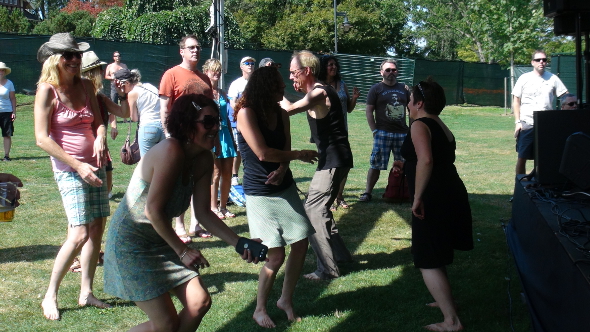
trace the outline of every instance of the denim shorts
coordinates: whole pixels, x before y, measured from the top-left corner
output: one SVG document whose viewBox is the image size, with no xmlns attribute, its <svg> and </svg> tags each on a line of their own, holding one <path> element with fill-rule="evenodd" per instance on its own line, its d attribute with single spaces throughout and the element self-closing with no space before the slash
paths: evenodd
<svg viewBox="0 0 590 332">
<path fill-rule="evenodd" d="M 534 146 L 535 141 L 534 136 L 534 127 L 530 125 L 523 124 L 523 128 L 519 132 L 516 139 L 516 151 L 518 154 L 518 158 L 526 159 L 530 160 L 534 159 L 534 150 L 535 144 Z"/>
<path fill-rule="evenodd" d="M 54 172 L 54 177 L 57 183 L 62 199 L 69 225 L 74 226 L 89 224 L 96 218 L 108 217 L 110 214 L 110 209 L 108 195 L 108 190 L 106 180 L 106 172 L 103 167 L 94 173 L 101 179 L 103 183 L 101 187 L 94 187 L 84 181 L 77 172 L 62 171 Z"/>
<path fill-rule="evenodd" d="M 404 160 L 401 155 L 400 150 L 406 135 L 405 133 L 393 133 L 381 130 L 378 130 L 375 134 L 373 148 L 370 159 L 370 168 L 378 170 L 385 170 L 388 168 L 389 156 L 393 151 L 394 160 Z"/>
<path fill-rule="evenodd" d="M 144 124 L 140 122 L 138 134 L 138 140 L 140 151 L 141 158 L 154 146 L 158 143 L 166 138 L 160 121 L 152 121 Z"/>
</svg>

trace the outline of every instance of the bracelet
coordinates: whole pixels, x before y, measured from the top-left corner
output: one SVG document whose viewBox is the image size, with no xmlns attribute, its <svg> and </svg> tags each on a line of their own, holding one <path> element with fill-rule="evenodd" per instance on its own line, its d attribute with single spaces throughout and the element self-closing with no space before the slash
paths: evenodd
<svg viewBox="0 0 590 332">
<path fill-rule="evenodd" d="M 181 261 L 182 263 L 182 261 L 189 249 L 188 246 L 184 249 L 184 250 L 181 255 L 179 255 Z"/>
<path fill-rule="evenodd" d="M 127 94 L 123 95 L 125 96 L 119 96 L 121 95 L 118 96 L 119 100 L 126 101 L 127 99 Z"/>
<path fill-rule="evenodd" d="M 378 129 L 375 129 L 371 132 L 374 134 L 378 132 Z"/>
<path fill-rule="evenodd" d="M 515 121 L 515 124 L 518 124 L 524 122 L 522 120 L 519 120 Z"/>
</svg>

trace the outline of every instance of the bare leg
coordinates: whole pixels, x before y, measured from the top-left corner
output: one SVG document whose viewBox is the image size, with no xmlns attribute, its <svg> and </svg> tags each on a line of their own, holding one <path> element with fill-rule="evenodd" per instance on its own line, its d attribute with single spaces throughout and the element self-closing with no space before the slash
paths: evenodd
<svg viewBox="0 0 590 332">
<path fill-rule="evenodd" d="M 233 162 L 232 173 L 235 174 L 239 174 L 239 170 L 241 163 L 241 156 L 240 152 L 237 152 L 237 157 L 234 158 Z"/>
<path fill-rule="evenodd" d="M 11 148 L 11 137 L 9 136 L 5 137 L 4 137 L 3 141 L 4 149 L 4 155 L 9 157 Z"/>
<path fill-rule="evenodd" d="M 289 321 L 301 321 L 301 319 L 295 312 L 293 306 L 293 296 L 296 285 L 301 273 L 305 259 L 305 257 L 308 247 L 308 240 L 307 238 L 291 245 L 291 251 L 287 260 L 285 268 L 285 275 L 281 297 L 277 302 L 277 307 L 286 312 Z"/>
<path fill-rule="evenodd" d="M 270 291 L 276 278 L 277 273 L 284 261 L 285 257 L 285 251 L 284 247 L 280 247 L 276 248 L 270 248 L 267 255 L 269 260 L 261 269 L 259 277 L 259 283 L 258 288 L 256 308 L 252 318 L 262 327 L 268 328 L 272 328 L 276 326 L 275 324 L 268 315 L 266 307 Z"/>
<path fill-rule="evenodd" d="M 372 193 L 372 191 L 379 178 L 380 174 L 380 170 L 370 168 L 368 172 L 365 192 L 368 193 Z"/>
<path fill-rule="evenodd" d="M 113 192 L 112 191 L 113 183 L 113 173 L 112 171 L 108 171 L 106 172 L 107 184 L 107 188 L 109 193 Z"/>
<path fill-rule="evenodd" d="M 214 158 L 214 167 L 213 171 L 211 189 L 211 193 L 210 206 L 211 210 L 217 210 L 218 206 L 218 191 L 220 180 L 221 173 L 220 169 L 221 159 Z"/>
<path fill-rule="evenodd" d="M 55 260 L 50 279 L 49 285 L 43 301 L 41 305 L 43 309 L 46 318 L 52 320 L 57 320 L 61 318 L 58 310 L 57 295 L 60 285 L 63 279 L 74 259 L 78 254 L 88 239 L 89 225 L 82 225 L 80 226 L 69 226 L 66 242 L 62 246 L 59 251 Z"/>
<path fill-rule="evenodd" d="M 88 239 L 82 248 L 80 257 L 81 269 L 81 289 L 78 304 L 81 306 L 91 305 L 101 308 L 107 308 L 111 306 L 97 299 L 92 293 L 92 287 L 101 246 L 101 242 L 106 220 L 106 218 L 95 218 L 92 223 L 89 224 L 88 231 L 89 234 Z"/>
<path fill-rule="evenodd" d="M 435 300 L 442 312 L 444 317 L 444 321 L 440 323 L 432 324 L 425 327 L 427 329 L 433 331 L 459 331 L 463 329 L 463 327 L 457 315 L 449 281 L 444 268 L 437 268 L 435 269 L 420 269 L 425 283 L 431 294 Z"/>
<path fill-rule="evenodd" d="M 515 169 L 517 175 L 520 174 L 526 174 L 526 165 L 527 159 L 523 158 L 518 158 L 517 161 Z"/>
<path fill-rule="evenodd" d="M 219 209 L 226 209 L 228 199 L 231 186 L 231 178 L 232 166 L 234 158 L 225 158 L 223 159 L 219 159 L 220 161 L 219 165 L 221 174 L 220 189 L 221 191 Z"/>
<path fill-rule="evenodd" d="M 145 312 L 148 316 L 149 320 L 130 329 L 129 332 L 153 331 L 189 331 L 193 332 L 196 331 L 202 319 L 211 307 L 211 299 L 203 284 L 199 277 L 197 277 L 180 286 L 175 288 L 175 292 L 182 303 L 184 307 L 178 314 L 168 292 L 152 300 L 136 302 L 137 306 Z"/>
</svg>

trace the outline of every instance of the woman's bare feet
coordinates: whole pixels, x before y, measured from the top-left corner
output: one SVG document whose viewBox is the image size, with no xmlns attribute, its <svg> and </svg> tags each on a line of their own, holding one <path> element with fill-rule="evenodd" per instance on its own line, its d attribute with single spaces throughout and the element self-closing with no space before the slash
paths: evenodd
<svg viewBox="0 0 590 332">
<path fill-rule="evenodd" d="M 315 272 L 314 272 L 307 274 L 303 275 L 303 277 L 309 280 L 319 281 L 322 280 Z"/>
<path fill-rule="evenodd" d="M 42 301 L 41 305 L 45 317 L 50 320 L 59 320 L 60 316 L 59 311 L 57 307 L 57 300 L 55 299 L 46 298 Z"/>
<path fill-rule="evenodd" d="M 268 328 L 272 328 L 276 327 L 275 323 L 272 320 L 268 315 L 266 311 L 258 311 L 258 310 L 254 312 L 253 317 L 253 318 L 256 322 L 256 323 L 262 327 Z"/>
<path fill-rule="evenodd" d="M 92 306 L 103 309 L 107 308 L 111 308 L 112 306 L 97 299 L 92 293 L 89 293 L 85 295 L 80 295 L 78 304 L 81 306 Z"/>
<path fill-rule="evenodd" d="M 441 331 L 445 332 L 450 331 L 459 331 L 463 330 L 463 327 L 461 323 L 457 320 L 458 321 L 452 324 L 451 324 L 444 322 L 433 324 L 432 324 L 425 326 L 425 330 L 426 329 L 430 331 Z"/>
<path fill-rule="evenodd" d="M 287 303 L 286 301 L 282 301 L 282 299 L 279 299 L 276 304 L 278 308 L 284 311 L 287 315 L 289 321 L 300 322 L 302 318 L 298 316 L 294 311 L 292 303 Z"/>
</svg>

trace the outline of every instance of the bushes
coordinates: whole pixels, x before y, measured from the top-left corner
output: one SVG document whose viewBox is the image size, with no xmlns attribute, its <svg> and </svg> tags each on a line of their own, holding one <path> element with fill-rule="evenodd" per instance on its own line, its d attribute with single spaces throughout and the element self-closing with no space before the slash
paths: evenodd
<svg viewBox="0 0 590 332">
<path fill-rule="evenodd" d="M 92 35 L 92 31 L 95 19 L 91 14 L 85 11 L 76 11 L 69 13 L 63 11 L 51 16 L 51 18 L 38 23 L 33 30 L 33 34 L 52 35 L 56 33 L 67 32 L 71 33 L 76 37 L 89 37 Z"/>
</svg>

